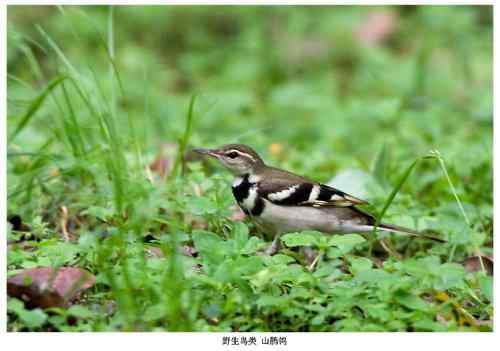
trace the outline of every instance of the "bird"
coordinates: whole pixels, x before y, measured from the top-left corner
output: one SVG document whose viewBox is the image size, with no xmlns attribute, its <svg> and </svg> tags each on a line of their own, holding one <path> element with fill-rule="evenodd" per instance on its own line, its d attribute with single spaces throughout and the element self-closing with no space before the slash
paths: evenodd
<svg viewBox="0 0 500 351">
<path fill-rule="evenodd" d="M 275 254 L 280 248 L 280 236 L 285 233 L 313 230 L 328 234 L 365 233 L 373 231 L 375 226 L 380 230 L 390 232 L 396 232 L 408 235 L 421 237 L 439 242 L 447 242 L 442 239 L 424 234 L 415 230 L 395 225 L 383 223 L 377 225 L 375 216 L 357 207 L 368 204 L 368 202 L 328 185 L 317 182 L 291 172 L 267 165 L 254 149 L 244 144 L 228 144 L 214 149 L 198 148 L 192 150 L 198 153 L 214 157 L 235 176 L 232 185 L 232 193 L 239 206 L 261 230 L 273 235 L 274 239 L 267 251 L 270 255 Z"/>
</svg>

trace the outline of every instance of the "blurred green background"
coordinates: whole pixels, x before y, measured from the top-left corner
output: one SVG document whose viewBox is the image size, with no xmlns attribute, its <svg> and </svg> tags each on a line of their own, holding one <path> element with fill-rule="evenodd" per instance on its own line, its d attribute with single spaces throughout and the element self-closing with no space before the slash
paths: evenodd
<svg viewBox="0 0 500 351">
<path fill-rule="evenodd" d="M 230 176 L 212 163 L 207 172 L 192 162 L 190 175 L 185 181 L 169 175 L 157 181 L 158 166 L 168 174 L 183 157 L 176 156 L 178 147 L 212 147 L 227 143 L 245 143 L 255 148 L 268 163 L 325 182 L 330 180 L 341 189 L 362 196 L 374 204 L 372 211 L 380 210 L 400 176 L 414 160 L 438 149 L 471 224 L 467 226 L 442 169 L 435 158 L 418 164 L 387 213 L 387 221 L 422 229 L 433 228 L 450 241 L 449 245 L 418 246 L 404 252 L 408 256 L 436 255 L 446 262 L 458 262 L 477 252 L 492 254 L 493 193 L 492 188 L 492 91 L 493 6 L 102 6 L 8 6 L 8 215 L 18 215 L 45 239 L 59 236 L 61 204 L 69 208 L 71 232 L 81 236 L 79 250 L 86 250 L 86 234 L 102 232 L 164 235 L 180 228 L 187 234 L 200 223 L 184 219 L 184 213 L 203 218 L 205 228 L 223 236 L 231 214 Z M 22 253 L 9 259 L 9 271 L 48 263 L 39 256 Z M 114 272 L 113 263 L 97 262 L 89 257 L 77 263 L 95 272 Z M 191 128 L 185 128 L 191 97 L 196 96 Z M 131 243 L 115 242 L 106 250 L 129 250 Z M 142 313 L 126 304 L 119 309 L 138 316 Z M 123 290 L 119 284 L 110 289 L 116 294 Z M 138 256 L 129 251 L 132 262 Z M 156 222 L 160 212 L 163 225 Z M 219 328 L 231 328 L 229 322 Z"/>
<path fill-rule="evenodd" d="M 107 6 L 49 7 L 8 6 L 8 129 L 11 136 L 32 101 L 55 75 L 69 73 L 87 90 L 95 110 L 107 111 L 112 115 L 126 152 L 139 152 L 143 163 L 151 160 L 162 144 L 176 142 L 183 134 L 189 97 L 198 95 L 190 144 L 196 146 L 216 146 L 224 143 L 241 142 L 253 146 L 270 162 L 325 181 L 342 168 L 358 168 L 368 172 L 385 144 L 392 161 L 387 177 L 434 148 L 440 151 L 474 201 L 491 203 L 492 107 L 492 6 L 402 6 L 382 7 L 360 6 L 177 6 L 115 7 L 112 12 Z M 48 99 L 9 145 L 11 151 L 35 152 L 51 139 L 51 151 L 65 153 L 75 141 L 68 137 L 72 126 L 77 129 L 84 150 L 106 149 L 95 117 L 73 87 L 66 88 L 78 124 L 67 122 L 68 108 L 62 100 Z M 441 174 L 437 166 L 432 173 L 415 181 L 420 182 L 414 194 L 420 189 L 431 192 L 433 183 Z M 107 48 L 111 42 L 115 61 L 112 69 Z M 9 190 L 17 183 L 9 172 Z M 422 201 L 436 201 L 427 195 Z M 112 72 L 119 72 L 118 80 Z"/>
<path fill-rule="evenodd" d="M 382 142 L 390 143 L 408 159 L 435 146 L 452 158 L 465 156 L 460 145 L 478 141 L 469 154 L 491 150 L 492 86 L 492 8 L 488 6 L 426 6 L 378 7 L 324 6 L 212 7 L 201 6 L 141 7 L 130 6 L 114 8 L 114 50 L 125 93 L 118 101 L 118 118 L 126 120 L 121 111 L 130 115 L 137 127 L 141 143 L 146 149 L 161 141 L 173 140 L 183 127 L 183 117 L 190 94 L 201 94 L 193 142 L 213 145 L 223 142 L 240 141 L 250 143 L 263 152 L 270 142 L 283 144 L 291 156 L 304 151 L 322 154 L 319 158 L 312 157 L 308 169 L 335 161 L 368 163 Z M 10 7 L 8 12 L 9 31 L 8 72 L 36 89 L 42 87 L 52 76 L 65 69 L 36 27 L 40 25 L 77 68 L 87 72 L 93 71 L 98 77 L 108 74 L 109 65 L 102 41 L 107 41 L 108 7 Z M 30 98 L 30 91 L 17 81 L 9 79 L 9 116 L 15 116 L 24 110 L 22 102 Z M 34 121 L 29 140 L 42 143 L 50 129 L 58 128 L 58 118 L 41 113 Z M 119 124 L 124 135 L 128 134 L 128 123 Z M 84 125 L 89 134 L 94 126 L 89 122 Z M 9 118 L 9 128 L 15 124 L 15 118 Z M 85 112 L 79 112 L 79 118 L 86 120 Z M 102 88 L 108 93 L 108 87 L 104 79 Z"/>
</svg>

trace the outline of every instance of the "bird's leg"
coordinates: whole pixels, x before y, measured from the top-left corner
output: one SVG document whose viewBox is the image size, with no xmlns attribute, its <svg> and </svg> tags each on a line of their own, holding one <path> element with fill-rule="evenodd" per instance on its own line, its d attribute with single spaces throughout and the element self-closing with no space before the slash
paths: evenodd
<svg viewBox="0 0 500 351">
<path fill-rule="evenodd" d="M 270 246 L 264 251 L 257 253 L 258 255 L 262 255 L 271 256 L 275 254 L 280 250 L 281 246 L 281 242 L 280 237 L 281 233 L 275 230 L 275 228 L 266 226 L 262 223 L 258 221 L 254 221 L 255 224 L 259 231 L 264 234 L 264 238 L 267 239 L 271 236 L 274 237 L 274 238 Z"/>
<path fill-rule="evenodd" d="M 318 259 L 319 253 L 315 252 L 315 250 L 310 247 L 306 246 L 300 248 L 304 257 L 305 262 L 308 266 L 313 264 L 312 263 L 316 260 Z"/>
<path fill-rule="evenodd" d="M 281 235 L 277 234 L 274 239 L 272 243 L 268 248 L 265 253 L 271 256 L 277 253 L 281 247 L 281 243 L 280 236 Z"/>
<path fill-rule="evenodd" d="M 379 242 L 384 249 L 389 255 L 390 256 L 394 257 L 399 260 L 402 260 L 403 258 L 401 254 L 397 252 L 395 248 L 393 246 L 388 238 L 382 238 Z"/>
<path fill-rule="evenodd" d="M 308 269 L 310 272 L 314 271 L 316 266 L 318 262 L 321 258 L 323 254 L 324 253 L 320 253 L 322 252 L 318 253 L 312 262 L 308 267 Z"/>
</svg>

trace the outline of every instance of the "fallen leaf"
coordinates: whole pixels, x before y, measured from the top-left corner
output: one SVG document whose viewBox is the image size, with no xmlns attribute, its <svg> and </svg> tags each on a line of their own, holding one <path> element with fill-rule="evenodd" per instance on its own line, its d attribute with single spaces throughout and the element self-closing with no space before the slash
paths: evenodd
<svg viewBox="0 0 500 351">
<path fill-rule="evenodd" d="M 198 251 L 193 246 L 185 245 L 183 247 L 183 254 L 186 256 L 192 257 L 196 257 L 198 255 Z"/>
<path fill-rule="evenodd" d="M 356 31 L 355 36 L 361 45 L 368 47 L 371 47 L 379 45 L 387 39 L 395 30 L 397 26 L 398 17 L 395 12 L 385 10 L 381 11 L 380 10 L 369 13 L 366 19 Z"/>
<path fill-rule="evenodd" d="M 372 258 L 371 256 L 371 259 L 373 263 L 376 267 L 380 269 L 383 268 L 384 262 L 384 261 L 377 257 L 373 256 Z"/>
<path fill-rule="evenodd" d="M 146 248 L 146 253 L 149 258 L 164 258 L 165 256 L 163 253 L 163 252 L 160 247 L 152 246 Z"/>
<path fill-rule="evenodd" d="M 159 175 L 161 179 L 165 179 L 171 171 L 173 166 L 174 154 L 177 148 L 176 144 L 170 143 L 166 143 L 161 146 L 159 151 L 154 160 L 148 167 L 150 171 Z"/>
<path fill-rule="evenodd" d="M 165 254 L 163 252 L 160 247 L 154 246 L 149 246 L 147 247 L 146 248 L 146 254 L 151 258 L 165 258 Z M 198 255 L 198 251 L 193 247 L 188 245 L 183 245 L 182 248 L 182 254 L 186 256 L 192 257 L 196 257 Z"/>
<path fill-rule="evenodd" d="M 492 275 L 493 273 L 493 258 L 489 256 L 480 254 L 482 255 L 480 255 L 472 256 L 464 260 L 462 264 L 467 272 L 475 272 L 482 271 L 482 265 L 481 267 L 480 256 L 482 259 L 485 270 L 488 275 Z"/>
<path fill-rule="evenodd" d="M 437 314 L 436 317 L 436 321 L 444 325 L 448 325 L 448 321 L 443 315 L 439 314 Z"/>
<path fill-rule="evenodd" d="M 114 314 L 115 313 L 117 309 L 117 305 L 116 301 L 112 300 L 108 300 L 103 304 L 104 308 L 106 314 L 110 316 Z"/>
<path fill-rule="evenodd" d="M 43 308 L 68 306 L 69 302 L 79 297 L 81 292 L 93 286 L 95 282 L 95 276 L 83 269 L 70 267 L 55 268 L 49 267 L 40 267 L 36 268 L 28 269 L 7 280 L 7 291 L 9 296 L 15 297 L 24 301 L 27 308 L 34 308 L 39 307 Z"/>
<path fill-rule="evenodd" d="M 193 216 L 193 215 L 189 213 L 185 213 L 184 218 L 184 223 L 188 224 L 189 225 L 194 229 L 205 229 L 209 226 L 208 225 L 207 221 L 202 218 L 197 216 Z"/>
</svg>

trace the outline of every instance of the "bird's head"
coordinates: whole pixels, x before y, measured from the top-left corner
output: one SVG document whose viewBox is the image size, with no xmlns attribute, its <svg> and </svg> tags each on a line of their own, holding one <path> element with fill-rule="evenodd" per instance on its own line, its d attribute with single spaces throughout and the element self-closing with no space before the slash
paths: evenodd
<svg viewBox="0 0 500 351">
<path fill-rule="evenodd" d="M 234 174 L 238 176 L 246 174 L 254 174 L 258 169 L 264 165 L 264 163 L 258 154 L 250 147 L 242 144 L 229 144 L 215 149 L 194 149 L 194 151 L 201 154 L 213 156 L 219 160 L 221 164 Z"/>
</svg>

